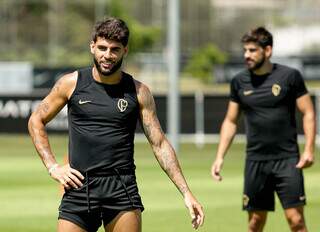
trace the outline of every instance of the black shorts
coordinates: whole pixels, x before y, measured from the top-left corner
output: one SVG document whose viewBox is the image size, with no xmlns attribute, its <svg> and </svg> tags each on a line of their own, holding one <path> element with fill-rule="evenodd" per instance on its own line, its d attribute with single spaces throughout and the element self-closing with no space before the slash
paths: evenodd
<svg viewBox="0 0 320 232">
<path fill-rule="evenodd" d="M 282 206 L 284 209 L 301 206 L 306 204 L 306 200 L 304 186 L 304 182 L 302 170 L 295 167 L 299 160 L 299 157 L 290 158 L 275 160 L 260 161 L 250 160 L 246 160 L 245 170 L 243 202 L 243 209 L 250 211 L 274 211 L 275 207 L 275 199 L 274 194 L 277 193 Z"/>
<path fill-rule="evenodd" d="M 59 219 L 64 219 L 72 222 L 78 225 L 82 228 L 88 231 L 97 231 L 103 222 L 104 226 L 113 220 L 119 212 L 137 209 L 144 210 L 140 195 L 139 195 L 135 174 L 114 174 L 106 176 L 100 173 L 99 175 L 90 176 L 86 176 L 83 186 L 80 188 L 67 190 L 63 196 L 59 209 Z"/>
</svg>

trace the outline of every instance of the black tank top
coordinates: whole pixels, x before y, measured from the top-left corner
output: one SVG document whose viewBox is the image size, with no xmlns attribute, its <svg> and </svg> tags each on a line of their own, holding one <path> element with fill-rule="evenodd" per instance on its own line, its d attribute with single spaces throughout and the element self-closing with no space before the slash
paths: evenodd
<svg viewBox="0 0 320 232">
<path fill-rule="evenodd" d="M 68 102 L 69 138 L 69 160 L 71 167 L 83 172 L 94 170 L 122 169 L 135 168 L 133 155 L 134 151 L 134 136 L 137 122 L 139 115 L 139 106 L 134 82 L 132 77 L 128 74 L 123 72 L 120 83 L 113 85 L 103 84 L 95 81 L 92 75 L 92 67 L 78 70 L 78 77 L 76 87 Z"/>
</svg>

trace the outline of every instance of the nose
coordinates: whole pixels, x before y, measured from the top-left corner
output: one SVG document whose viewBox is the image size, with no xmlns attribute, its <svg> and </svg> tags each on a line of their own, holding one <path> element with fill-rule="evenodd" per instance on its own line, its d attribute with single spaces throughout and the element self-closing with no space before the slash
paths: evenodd
<svg viewBox="0 0 320 232">
<path fill-rule="evenodd" d="M 106 59 L 110 59 L 114 56 L 113 55 L 110 49 L 107 49 L 104 54 L 104 56 Z"/>
<path fill-rule="evenodd" d="M 250 53 L 247 49 L 246 52 L 245 50 L 243 55 L 245 59 L 246 59 L 250 57 Z"/>
</svg>

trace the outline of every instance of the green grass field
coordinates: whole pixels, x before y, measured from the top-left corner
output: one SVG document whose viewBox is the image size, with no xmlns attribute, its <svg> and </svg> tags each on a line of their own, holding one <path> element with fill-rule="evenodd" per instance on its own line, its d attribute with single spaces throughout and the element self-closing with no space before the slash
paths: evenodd
<svg viewBox="0 0 320 232">
<path fill-rule="evenodd" d="M 57 219 L 57 210 L 60 200 L 58 184 L 50 178 L 35 151 L 28 137 L 20 135 L 0 135 L 0 232 L 42 232 L 55 231 Z M 246 231 L 247 214 L 241 210 L 241 197 L 243 177 L 244 145 L 233 144 L 227 156 L 223 172 L 224 180 L 220 183 L 214 182 L 210 176 L 210 168 L 216 148 L 216 144 L 207 145 L 202 149 L 197 149 L 193 144 L 185 144 L 180 147 L 179 157 L 185 176 L 192 190 L 204 207 L 206 215 L 205 225 L 198 231 L 209 232 L 231 232 Z M 181 196 L 159 166 L 152 153 L 149 145 L 137 142 L 135 158 L 137 169 L 137 175 L 140 192 L 146 209 L 143 213 L 143 232 L 184 232 L 193 231 L 187 211 L 184 206 L 183 200 Z M 320 164 L 316 163 L 312 168 L 305 171 L 305 180 L 308 204 L 305 210 L 306 218 L 310 232 L 320 231 L 320 199 L 319 195 L 320 189 Z M 277 201 L 276 212 L 269 214 L 265 232 L 285 232 L 289 230 L 279 203 Z M 51 145 L 61 163 L 67 148 L 67 136 L 51 136 Z"/>
</svg>

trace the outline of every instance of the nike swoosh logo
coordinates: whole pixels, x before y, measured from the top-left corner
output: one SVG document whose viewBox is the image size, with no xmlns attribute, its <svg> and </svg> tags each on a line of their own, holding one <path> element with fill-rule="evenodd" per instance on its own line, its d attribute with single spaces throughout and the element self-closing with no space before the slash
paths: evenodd
<svg viewBox="0 0 320 232">
<path fill-rule="evenodd" d="M 303 201 L 307 198 L 304 196 L 300 196 L 299 199 L 301 201 Z"/>
<path fill-rule="evenodd" d="M 247 90 L 249 91 L 243 91 L 243 94 L 246 96 L 250 95 L 255 91 L 251 90 Z"/>
<path fill-rule="evenodd" d="M 84 101 L 80 99 L 78 103 L 81 105 L 84 104 L 92 102 L 88 100 Z"/>
</svg>

